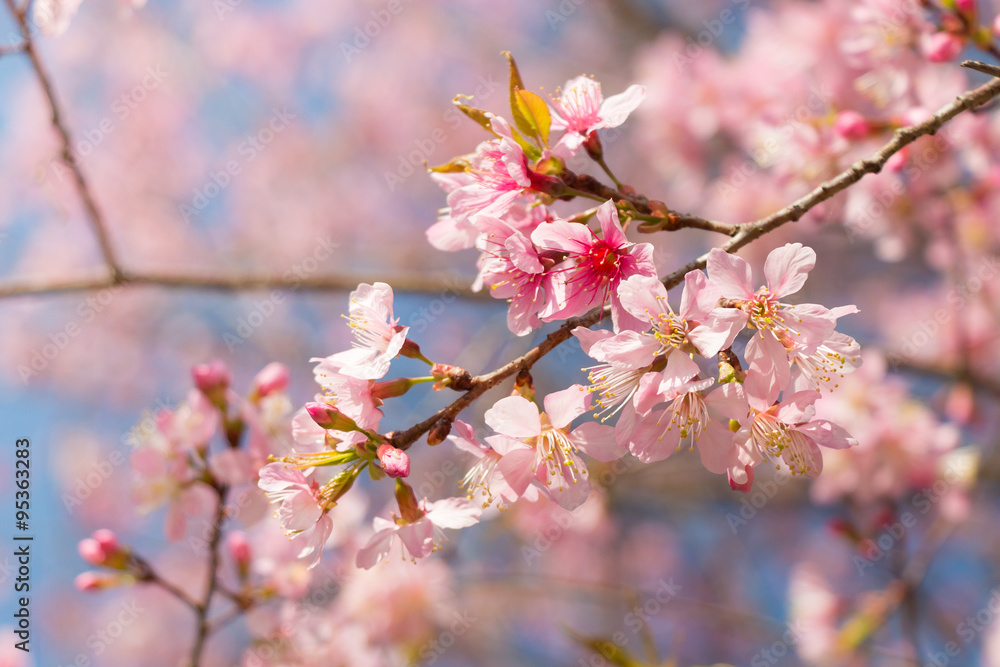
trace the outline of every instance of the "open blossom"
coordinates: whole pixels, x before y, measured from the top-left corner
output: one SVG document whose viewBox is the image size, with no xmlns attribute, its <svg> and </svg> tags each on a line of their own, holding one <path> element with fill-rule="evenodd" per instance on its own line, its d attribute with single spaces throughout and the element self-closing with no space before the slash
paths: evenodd
<svg viewBox="0 0 1000 667">
<path fill-rule="evenodd" d="M 380 281 L 371 285 L 363 283 L 351 293 L 348 319 L 355 338 L 352 349 L 326 357 L 325 362 L 345 375 L 360 379 L 377 379 L 383 377 L 389 369 L 390 362 L 401 350 L 406 339 L 408 327 L 399 326 L 393 316 L 393 292 L 391 286 Z M 322 359 L 313 359 L 313 361 L 325 361 Z"/>
<path fill-rule="evenodd" d="M 746 403 L 738 383 L 726 384 L 711 392 L 707 391 L 714 383 L 714 379 L 693 379 L 680 385 L 672 386 L 666 391 L 648 391 L 653 385 L 652 378 L 645 378 L 637 397 L 636 423 L 628 437 L 629 451 L 644 463 L 663 460 L 685 445 L 692 449 L 696 444 L 703 464 L 710 472 L 724 474 L 732 466 L 733 433 L 728 427 L 729 420 L 742 418 L 746 413 Z M 665 407 L 655 407 L 665 402 Z"/>
<path fill-rule="evenodd" d="M 648 243 L 635 244 L 628 241 L 620 224 L 614 201 L 609 200 L 596 209 L 596 217 L 601 226 L 600 237 L 586 225 L 559 220 L 537 227 L 531 235 L 532 242 L 540 249 L 564 252 L 567 258 L 550 270 L 546 289 L 550 294 L 550 307 L 543 315 L 544 320 L 562 319 L 582 314 L 594 307 L 604 306 L 610 300 L 614 330 L 643 328 L 645 324 L 626 311 L 619 300 L 618 286 L 633 275 L 656 276 L 656 268 L 652 259 L 652 245 Z"/>
<path fill-rule="evenodd" d="M 749 263 L 717 248 L 710 251 L 707 263 L 709 279 L 718 289 L 721 295 L 742 312 L 742 320 L 758 331 L 748 342 L 745 354 L 751 370 L 762 377 L 769 404 L 789 385 L 792 360 L 801 360 L 808 375 L 814 364 L 810 361 L 825 343 L 828 350 L 822 353 L 820 376 L 828 376 L 835 371 L 847 373 L 855 367 L 839 354 L 854 347 L 842 338 L 835 337 L 836 320 L 843 315 L 858 312 L 855 306 L 846 306 L 830 309 L 814 304 L 789 305 L 778 300 L 801 289 L 816 260 L 815 251 L 795 242 L 776 249 L 769 254 L 764 267 L 767 285 L 754 291 Z"/>
<path fill-rule="evenodd" d="M 591 391 L 598 394 L 597 402 L 606 418 L 624 408 L 623 416 L 619 422 L 619 442 L 628 437 L 634 417 L 633 398 L 643 377 L 650 373 L 656 374 L 657 383 L 651 386 L 656 393 L 663 393 L 690 380 L 699 373 L 698 365 L 688 355 L 696 353 L 709 357 L 730 346 L 746 320 L 735 310 L 716 307 L 718 293 L 699 270 L 686 274 L 680 309 L 676 314 L 669 303 L 665 287 L 656 277 L 635 275 L 619 285 L 618 292 L 622 305 L 629 314 L 645 324 L 637 331 L 624 331 L 613 335 L 608 332 L 578 328 L 573 331 L 588 355 L 602 363 L 590 368 Z"/>
<path fill-rule="evenodd" d="M 645 87 L 633 84 L 623 93 L 604 98 L 599 83 L 586 76 L 580 76 L 566 82 L 561 91 L 559 99 L 553 101 L 552 130 L 566 130 L 554 151 L 558 155 L 573 155 L 593 131 L 621 126 L 642 101 L 645 95 Z"/>
<path fill-rule="evenodd" d="M 531 501 L 538 500 L 538 489 L 534 486 L 528 486 L 522 495 L 515 491 L 507 481 L 499 464 L 503 457 L 489 445 L 481 442 L 476 438 L 473 428 L 465 422 L 457 420 L 453 423 L 451 435 L 447 438 L 459 449 L 473 455 L 478 460 L 469 470 L 459 485 L 467 490 L 470 501 L 477 496 L 483 497 L 481 505 L 485 508 L 495 503 L 502 510 L 522 496 Z"/>
<path fill-rule="evenodd" d="M 287 467 L 280 463 L 271 463 L 261 469 L 258 485 L 267 495 L 272 504 L 279 504 L 275 514 L 286 534 L 293 538 L 305 537 L 305 544 L 298 554 L 298 558 L 304 558 L 312 554 L 310 569 L 316 566 L 320 559 L 323 546 L 331 534 L 333 527 L 333 520 L 321 505 L 319 497 L 319 488 L 317 482 L 309 482 L 301 470 Z"/>
<path fill-rule="evenodd" d="M 843 449 L 857 445 L 857 441 L 843 428 L 824 419 L 816 419 L 814 403 L 820 396 L 819 391 L 809 390 L 795 393 L 783 399 L 781 403 L 772 405 L 766 396 L 769 392 L 762 377 L 749 373 L 744 388 L 749 411 L 734 439 L 734 446 L 749 455 L 749 466 L 729 471 L 733 487 L 748 491 L 753 480 L 752 468 L 764 461 L 783 461 L 793 474 L 815 477 L 821 472 L 823 464 L 820 446 L 835 449 Z M 744 483 L 744 472 L 748 478 Z"/>
<path fill-rule="evenodd" d="M 589 476 L 586 465 L 579 457 L 580 450 L 601 461 L 613 461 L 621 457 L 625 449 L 615 441 L 613 428 L 593 422 L 586 422 L 571 432 L 568 427 L 572 421 L 589 409 L 591 394 L 578 384 L 551 394 L 544 398 L 545 412 L 541 413 L 534 403 L 519 395 L 506 397 L 497 402 L 485 415 L 486 423 L 499 434 L 485 439 L 501 457 L 498 466 L 507 482 L 518 496 L 523 495 L 532 482 L 566 509 L 573 510 L 587 500 L 590 491 Z"/>
<path fill-rule="evenodd" d="M 402 512 L 411 516 L 398 517 L 394 516 L 392 520 L 375 516 L 374 523 L 375 533 L 367 544 L 357 554 L 357 567 L 368 569 L 379 563 L 389 555 L 394 540 L 397 536 L 411 558 L 423 558 L 439 548 L 439 544 L 445 539 L 442 529 L 459 529 L 471 526 L 478 522 L 482 510 L 467 498 L 449 498 L 431 502 L 426 500 Z"/>
<path fill-rule="evenodd" d="M 544 257 L 525 234 L 500 220 L 489 216 L 478 216 L 477 223 L 484 233 L 481 242 L 483 253 L 480 262 L 480 279 L 490 290 L 490 296 L 509 300 L 507 320 L 509 330 L 520 337 L 543 325 L 538 314 L 547 307 L 547 297 L 543 286 L 546 279 L 546 269 L 554 264 L 553 259 Z"/>
<path fill-rule="evenodd" d="M 454 188 L 448 195 L 447 200 L 453 222 L 448 225 L 459 235 L 463 222 L 479 214 L 502 217 L 508 212 L 518 199 L 534 190 L 543 191 L 551 184 L 557 183 L 555 178 L 532 171 L 523 149 L 513 137 L 512 129 L 507 121 L 497 116 L 491 116 L 492 130 L 499 138 L 481 143 L 470 160 L 471 165 L 465 173 L 471 176 L 470 182 Z M 442 244 L 446 245 L 461 242 L 450 238 L 453 234 L 445 227 L 435 231 L 435 236 L 443 237 Z"/>
</svg>

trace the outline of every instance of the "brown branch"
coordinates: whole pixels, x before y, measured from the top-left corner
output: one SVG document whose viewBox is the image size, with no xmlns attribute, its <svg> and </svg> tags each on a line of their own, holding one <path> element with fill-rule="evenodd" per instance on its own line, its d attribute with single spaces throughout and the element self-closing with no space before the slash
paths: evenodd
<svg viewBox="0 0 1000 667">
<path fill-rule="evenodd" d="M 384 276 L 380 278 L 359 276 L 350 274 L 320 276 L 301 278 L 290 278 L 279 275 L 255 274 L 229 275 L 193 274 L 189 275 L 161 273 L 121 271 L 117 276 L 94 276 L 54 280 L 48 279 L 28 280 L 0 285 L 0 298 L 94 291 L 122 286 L 149 286 L 176 289 L 207 289 L 223 291 L 278 289 L 318 291 L 352 291 L 361 282 L 387 281 Z M 393 286 L 400 291 L 434 294 L 449 292 L 459 296 L 484 299 L 489 297 L 488 291 L 474 292 L 458 278 L 449 276 L 411 276 L 391 279 Z"/>
<path fill-rule="evenodd" d="M 767 233 L 787 223 L 796 221 L 814 207 L 855 183 L 867 174 L 879 172 L 891 156 L 920 137 L 934 133 L 946 122 L 960 113 L 983 104 L 1000 94 L 1000 77 L 958 97 L 922 123 L 897 130 L 893 138 L 874 155 L 856 163 L 848 169 L 790 205 L 760 220 L 736 227 L 737 234 L 721 248 L 727 252 L 734 252 Z M 528 370 L 540 359 L 560 344 L 570 338 L 572 329 L 578 326 L 588 327 L 598 323 L 610 310 L 606 306 L 578 318 L 572 318 L 547 336 L 543 342 L 525 354 L 492 372 L 473 378 L 474 387 L 452 403 L 421 422 L 392 436 L 391 443 L 398 448 L 406 449 L 420 437 L 440 422 L 446 426 L 466 407 L 489 389 L 522 370 Z M 664 278 L 663 283 L 669 289 L 680 284 L 688 272 L 704 268 L 708 257 L 707 253 Z M 962 66 L 975 68 L 980 64 L 967 61 Z M 580 183 L 573 183 L 572 187 L 579 189 Z M 607 190 L 611 189 L 597 183 Z"/>
<path fill-rule="evenodd" d="M 103 259 L 112 277 L 120 276 L 121 270 L 109 237 L 106 224 L 72 150 L 72 142 L 51 80 L 41 61 L 33 40 L 25 11 L 18 10 L 13 0 L 5 0 L 8 9 L 17 22 L 23 38 L 22 50 L 27 56 L 51 108 L 51 121 L 61 140 L 61 156 L 71 170 L 89 222 L 97 239 Z"/>
<path fill-rule="evenodd" d="M 191 654 L 190 667 L 198 667 L 206 641 L 211 632 L 213 625 L 208 622 L 208 615 L 214 595 L 217 591 L 219 562 L 219 544 L 222 534 L 222 527 L 226 512 L 226 499 L 228 492 L 228 487 L 219 485 L 216 489 L 219 499 L 212 527 L 212 532 L 208 547 L 209 551 L 208 582 L 203 600 L 195 607 L 197 629 L 194 643 Z"/>
</svg>

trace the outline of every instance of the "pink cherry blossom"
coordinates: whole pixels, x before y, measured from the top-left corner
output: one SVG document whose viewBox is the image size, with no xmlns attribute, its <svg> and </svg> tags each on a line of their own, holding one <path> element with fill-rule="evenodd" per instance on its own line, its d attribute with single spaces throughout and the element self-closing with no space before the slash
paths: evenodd
<svg viewBox="0 0 1000 667">
<path fill-rule="evenodd" d="M 327 512 L 328 508 L 321 507 L 318 493 L 319 489 L 317 482 L 309 482 L 301 470 L 287 467 L 280 463 L 272 463 L 261 469 L 258 485 L 267 495 L 272 504 L 279 504 L 275 515 L 286 534 L 293 538 L 305 537 L 305 543 L 297 557 L 304 558 L 312 554 L 309 569 L 314 568 L 319 562 L 324 544 L 331 534 L 334 522 Z"/>
<path fill-rule="evenodd" d="M 539 498 L 537 486 L 528 486 L 521 495 L 513 489 L 506 479 L 499 465 L 502 459 L 502 455 L 489 445 L 481 442 L 476 438 L 473 428 L 468 424 L 457 419 L 453 424 L 451 434 L 448 438 L 457 448 L 474 456 L 478 460 L 467 472 L 460 485 L 467 490 L 469 499 L 482 498 L 481 506 L 485 508 L 495 503 L 502 510 L 522 496 L 533 502 Z"/>
<path fill-rule="evenodd" d="M 348 320 L 354 334 L 353 349 L 329 356 L 325 360 L 331 367 L 339 369 L 341 374 L 360 379 L 377 379 L 383 377 L 389 369 L 390 361 L 398 354 L 406 339 L 408 327 L 399 326 L 393 316 L 393 290 L 388 284 L 377 282 L 372 285 L 362 283 L 351 294 Z M 313 361 L 325 361 L 322 359 L 313 359 Z"/>
<path fill-rule="evenodd" d="M 559 99 L 553 101 L 552 130 L 566 130 L 554 151 L 558 155 L 570 156 L 575 153 L 592 132 L 601 129 L 613 128 L 622 125 L 630 114 L 639 106 L 645 95 L 645 86 L 632 84 L 622 93 L 604 99 L 600 84 L 587 76 L 580 76 L 566 82 L 562 88 Z"/>
<path fill-rule="evenodd" d="M 432 502 L 424 500 L 419 510 L 423 513 L 415 521 L 407 522 L 397 516 L 392 520 L 377 516 L 374 520 L 375 533 L 366 545 L 357 553 L 357 566 L 368 570 L 383 560 L 389 555 L 394 539 L 398 537 L 405 551 L 413 558 L 423 558 L 439 548 L 439 544 L 444 540 L 443 529 L 459 529 L 471 526 L 479 521 L 482 510 L 471 501 L 465 498 L 450 498 Z"/>
<path fill-rule="evenodd" d="M 586 466 L 577 453 L 582 451 L 601 461 L 613 461 L 621 457 L 625 449 L 615 441 L 613 428 L 588 421 L 571 432 L 568 425 L 589 409 L 591 394 L 580 385 L 573 385 L 567 389 L 550 394 L 543 400 L 545 411 L 540 413 L 537 405 L 518 395 L 506 397 L 497 402 L 485 415 L 486 423 L 499 434 L 485 439 L 502 458 L 496 465 L 518 497 L 523 495 L 532 482 L 566 509 L 574 509 L 586 501 L 590 491 L 589 474 Z"/>
<path fill-rule="evenodd" d="M 635 330 L 644 328 L 644 323 L 626 311 L 619 300 L 618 286 L 633 275 L 656 276 L 656 268 L 652 259 L 652 245 L 647 243 L 634 244 L 628 241 L 621 227 L 614 202 L 609 200 L 597 208 L 596 217 L 601 226 L 601 236 L 596 235 L 587 225 L 560 220 L 541 225 L 532 232 L 531 241 L 540 249 L 565 253 L 567 259 L 550 270 L 546 289 L 550 294 L 550 307 L 541 318 L 545 320 L 562 319 L 582 314 L 595 307 L 603 307 L 609 300 L 615 332 L 625 329 Z"/>
<path fill-rule="evenodd" d="M 768 403 L 773 402 L 789 384 L 792 358 L 802 359 L 805 366 L 827 340 L 836 348 L 847 342 L 834 337 L 836 321 L 842 315 L 858 312 L 855 306 L 845 306 L 831 310 L 816 304 L 789 305 L 778 300 L 800 290 L 815 263 L 816 255 L 812 249 L 796 243 L 786 245 L 771 252 L 766 260 L 764 270 L 768 286 L 753 291 L 750 265 L 744 260 L 716 248 L 709 253 L 708 262 L 709 279 L 731 306 L 742 311 L 744 321 L 757 330 L 748 343 L 745 354 L 751 371 L 762 376 L 762 386 L 767 387 Z M 837 351 L 831 348 L 832 355 L 826 355 L 823 363 L 835 363 Z"/>
</svg>

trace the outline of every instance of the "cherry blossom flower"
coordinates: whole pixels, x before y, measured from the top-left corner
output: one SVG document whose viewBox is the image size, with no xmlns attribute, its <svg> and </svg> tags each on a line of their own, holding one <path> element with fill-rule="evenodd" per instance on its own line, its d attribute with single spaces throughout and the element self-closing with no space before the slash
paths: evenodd
<svg viewBox="0 0 1000 667">
<path fill-rule="evenodd" d="M 589 409 L 591 396 L 581 385 L 574 385 L 566 389 L 550 394 L 543 400 L 545 412 L 540 413 L 537 405 L 519 395 L 506 397 L 497 402 L 485 415 L 486 423 L 499 434 L 485 439 L 502 458 L 497 465 L 506 481 L 518 496 L 522 495 L 533 482 L 566 509 L 573 510 L 589 497 L 590 487 L 587 468 L 577 452 L 582 451 L 601 461 L 613 461 L 621 457 L 625 450 L 615 440 L 613 428 L 589 421 L 570 432 L 569 423 Z"/>
<path fill-rule="evenodd" d="M 619 300 L 618 286 L 633 275 L 656 276 L 656 269 L 652 259 L 652 245 L 647 243 L 634 244 L 628 241 L 620 224 L 614 202 L 609 200 L 597 208 L 596 217 L 601 226 L 601 237 L 585 225 L 561 220 L 538 226 L 531 235 L 532 242 L 540 249 L 566 253 L 566 260 L 550 269 L 546 290 L 550 292 L 551 307 L 541 317 L 547 321 L 580 315 L 594 307 L 602 306 L 610 300 L 612 317 L 615 331 L 626 329 L 639 330 L 646 324 L 626 311 Z"/>
<path fill-rule="evenodd" d="M 744 321 L 758 331 L 748 342 L 745 354 L 751 370 L 762 377 L 769 404 L 789 385 L 792 356 L 802 361 L 800 365 L 807 374 L 811 371 L 810 361 L 825 342 L 833 354 L 822 354 L 821 364 L 838 363 L 837 351 L 830 346 L 841 347 L 847 342 L 834 337 L 836 321 L 842 315 L 858 312 L 855 306 L 845 306 L 831 310 L 816 304 L 791 305 L 780 302 L 780 298 L 793 294 L 801 288 L 815 263 L 816 255 L 812 249 L 797 243 L 786 245 L 771 252 L 766 260 L 764 270 L 768 285 L 753 291 L 750 266 L 745 260 L 715 248 L 708 254 L 708 278 L 732 306 L 742 311 Z M 846 369 L 846 359 L 838 365 Z"/>
<path fill-rule="evenodd" d="M 605 98 L 602 93 L 600 84 L 587 76 L 580 76 L 566 82 L 561 91 L 559 99 L 553 101 L 552 130 L 565 130 L 565 134 L 561 137 L 557 146 L 553 151 L 556 155 L 567 156 L 574 155 L 592 131 L 620 126 L 642 101 L 645 95 L 645 86 L 632 84 L 625 92 Z"/>
<path fill-rule="evenodd" d="M 312 555 L 309 568 L 314 568 L 319 562 L 324 544 L 331 534 L 334 522 L 320 502 L 318 483 L 309 482 L 301 470 L 287 467 L 280 463 L 272 463 L 261 469 L 258 485 L 267 495 L 272 504 L 279 504 L 275 515 L 286 534 L 293 538 L 305 537 L 305 544 L 298 554 L 299 559 Z"/>
<path fill-rule="evenodd" d="M 393 316 L 393 290 L 388 284 L 377 282 L 372 285 L 362 283 L 351 294 L 348 320 L 355 337 L 353 349 L 332 355 L 325 359 L 312 359 L 316 361 L 325 362 L 345 375 L 360 379 L 377 379 L 383 377 L 389 369 L 390 362 L 401 350 L 406 339 L 408 327 L 399 326 Z"/>
<path fill-rule="evenodd" d="M 528 486 L 521 495 L 513 489 L 504 476 L 503 470 L 498 466 L 503 457 L 489 445 L 481 442 L 476 438 L 473 428 L 468 424 L 457 419 L 452 426 L 452 433 L 446 438 L 459 449 L 473 455 L 478 460 L 467 472 L 460 485 L 467 490 L 469 499 L 482 498 L 481 505 L 485 508 L 495 503 L 502 510 L 522 496 L 533 503 L 540 496 L 536 486 Z"/>
<path fill-rule="evenodd" d="M 821 472 L 823 464 L 820 446 L 835 449 L 843 449 L 857 445 L 857 441 L 843 428 L 824 419 L 816 419 L 813 403 L 821 396 L 818 391 L 808 390 L 795 393 L 772 406 L 765 397 L 769 392 L 761 376 L 748 373 L 747 380 L 744 386 L 746 398 L 750 409 L 734 439 L 734 445 L 749 453 L 751 466 L 755 466 L 764 461 L 783 461 L 793 474 L 815 477 Z M 730 471 L 731 476 L 739 484 L 741 470 Z"/>
<path fill-rule="evenodd" d="M 422 558 L 437 550 L 444 539 L 443 529 L 461 529 L 478 523 L 482 510 L 467 498 L 450 498 L 432 502 L 425 500 L 418 504 L 412 498 L 412 490 L 407 491 L 411 506 L 400 511 L 410 516 L 399 517 L 393 516 L 393 520 L 377 516 L 374 520 L 375 533 L 366 545 L 357 554 L 357 566 L 368 570 L 389 556 L 394 540 L 398 537 L 404 549 L 413 559 Z M 397 484 L 397 499 L 401 497 Z M 407 503 L 401 500 L 400 507 Z"/>
<path fill-rule="evenodd" d="M 482 247 L 483 253 L 480 263 L 480 279 L 490 290 L 490 295 L 496 298 L 503 298 L 509 301 L 507 320 L 509 330 L 519 336 L 526 335 L 543 324 L 537 315 L 547 307 L 547 297 L 543 287 L 546 277 L 546 265 L 553 266 L 554 260 L 543 256 L 527 236 L 499 219 L 484 215 L 477 217 L 477 224 L 483 231 Z"/>
</svg>

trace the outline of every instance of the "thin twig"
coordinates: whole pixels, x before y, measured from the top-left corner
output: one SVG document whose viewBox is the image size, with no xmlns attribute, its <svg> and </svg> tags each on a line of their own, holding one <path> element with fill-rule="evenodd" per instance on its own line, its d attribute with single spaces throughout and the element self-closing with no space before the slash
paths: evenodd
<svg viewBox="0 0 1000 667">
<path fill-rule="evenodd" d="M 120 277 L 121 269 L 112 246 L 104 219 L 89 188 L 72 149 L 72 141 L 68 130 L 50 78 L 41 61 L 35 46 L 25 12 L 18 9 L 13 0 L 5 0 L 7 7 L 18 23 L 23 39 L 23 51 L 29 58 L 31 65 L 47 99 L 51 110 L 51 121 L 60 137 L 62 157 L 71 170 L 89 222 L 98 242 L 103 259 L 111 276 L 115 278 Z"/>
<path fill-rule="evenodd" d="M 212 532 L 209 544 L 208 582 L 203 600 L 196 608 L 196 635 L 191 654 L 190 667 L 198 667 L 206 641 L 211 632 L 213 626 L 207 620 L 213 597 L 217 590 L 219 562 L 219 544 L 222 534 L 222 526 L 226 512 L 226 499 L 228 492 L 228 487 L 223 485 L 216 487 L 219 499 L 212 527 Z"/>
</svg>

